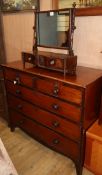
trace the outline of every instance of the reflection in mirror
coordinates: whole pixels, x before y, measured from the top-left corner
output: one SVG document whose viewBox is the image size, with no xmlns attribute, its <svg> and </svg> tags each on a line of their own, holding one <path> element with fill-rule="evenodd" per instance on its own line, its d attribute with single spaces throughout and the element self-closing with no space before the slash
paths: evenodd
<svg viewBox="0 0 102 175">
<path fill-rule="evenodd" d="M 38 46 L 53 47 L 58 48 L 67 47 L 68 49 L 69 45 L 68 37 L 69 33 L 69 24 L 70 26 L 69 19 L 69 10 L 65 10 L 67 11 L 55 11 L 41 12 L 37 14 L 37 23 L 36 27 L 37 35 L 37 44 Z"/>
</svg>

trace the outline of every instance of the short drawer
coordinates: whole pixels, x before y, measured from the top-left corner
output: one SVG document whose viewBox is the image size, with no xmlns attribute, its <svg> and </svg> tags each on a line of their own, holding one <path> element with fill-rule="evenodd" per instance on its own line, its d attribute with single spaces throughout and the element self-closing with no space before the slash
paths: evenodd
<svg viewBox="0 0 102 175">
<path fill-rule="evenodd" d="M 39 107 L 47 110 L 60 115 L 71 120 L 73 120 L 79 122 L 81 117 L 81 111 L 79 107 L 62 101 L 55 98 L 51 97 L 48 96 L 33 90 L 30 90 L 24 87 L 22 87 L 18 85 L 12 85 L 14 84 L 8 81 L 6 81 L 6 83 L 7 91 L 17 96 L 18 97 L 22 98 L 34 104 L 39 106 Z"/>
<path fill-rule="evenodd" d="M 66 120 L 59 117 L 58 116 L 46 111 L 41 109 L 36 106 L 29 103 L 25 101 L 13 96 L 14 95 L 8 95 L 8 102 L 9 108 L 14 109 L 24 114 L 25 115 L 26 115 L 32 119 L 35 120 L 40 123 L 51 129 L 60 133 L 67 137 L 77 141 L 81 140 L 80 139 L 80 133 L 81 133 L 79 125 L 76 124 Z"/>
<path fill-rule="evenodd" d="M 40 79 L 35 79 L 34 82 L 36 89 L 44 93 L 57 97 L 64 100 L 69 101 L 73 103 L 75 103 L 79 105 L 83 104 L 82 103 L 82 90 L 80 89 L 78 89 L 73 86 L 67 85 L 69 84 L 64 84 L 60 82 L 53 80 L 46 79 L 42 79 L 38 78 Z"/>
<path fill-rule="evenodd" d="M 37 90 L 49 95 L 57 97 L 64 100 L 69 101 L 73 103 L 77 103 L 75 104 L 80 105 L 82 104 L 82 90 L 66 84 L 64 84 L 58 81 L 49 79 L 50 78 L 45 78 L 38 76 L 31 75 L 20 71 L 8 68 L 5 68 L 4 71 L 5 79 L 12 81 L 15 84 L 20 84 Z"/>
<path fill-rule="evenodd" d="M 20 114 L 15 112 L 15 111 L 12 110 L 10 113 L 11 127 L 13 127 L 14 125 L 14 127 L 18 126 L 23 129 L 39 141 L 40 141 L 46 145 L 59 152 L 67 156 L 69 156 L 73 158 L 71 159 L 77 160 L 79 157 L 79 145 L 76 143 L 70 140 L 65 138 L 58 134 L 36 123 L 31 120 L 26 118 Z"/>
<path fill-rule="evenodd" d="M 15 84 L 19 84 L 24 85 L 31 88 L 33 87 L 33 77 L 30 75 L 26 73 L 20 72 L 20 71 L 8 68 L 5 68 L 4 71 L 5 80 L 6 79 L 11 81 Z"/>
</svg>

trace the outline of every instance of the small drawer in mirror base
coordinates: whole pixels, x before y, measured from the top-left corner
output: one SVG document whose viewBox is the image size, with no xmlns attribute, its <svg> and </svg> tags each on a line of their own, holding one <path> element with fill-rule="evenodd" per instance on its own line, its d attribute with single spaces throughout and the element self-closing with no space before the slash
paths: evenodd
<svg viewBox="0 0 102 175">
<path fill-rule="evenodd" d="M 68 74 L 75 75 L 76 73 L 77 60 L 77 56 L 71 56 L 67 54 L 61 54 L 46 52 L 42 53 L 44 52 L 40 53 L 42 54 L 38 53 L 38 66 L 43 68 L 57 71 L 62 72 L 65 74 L 67 73 Z"/>
</svg>

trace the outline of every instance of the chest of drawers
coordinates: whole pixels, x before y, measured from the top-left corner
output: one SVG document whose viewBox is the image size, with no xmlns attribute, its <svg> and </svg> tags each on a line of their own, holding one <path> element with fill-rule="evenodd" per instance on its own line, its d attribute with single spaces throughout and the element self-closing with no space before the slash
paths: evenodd
<svg viewBox="0 0 102 175">
<path fill-rule="evenodd" d="M 3 69 L 5 81 L 5 85 L 7 94 L 8 107 L 9 111 L 9 119 L 11 130 L 14 131 L 15 127 L 19 127 L 25 131 L 37 140 L 42 143 L 54 150 L 59 152 L 71 158 L 74 162 L 76 166 L 77 175 L 81 175 L 84 161 L 85 139 L 85 135 L 86 131 L 89 127 L 97 118 L 99 113 L 102 83 L 102 71 L 89 68 L 77 67 L 77 76 L 68 76 L 64 77 L 62 73 L 53 72 L 39 68 L 28 68 L 24 69 L 21 62 L 17 62 L 3 65 Z"/>
<path fill-rule="evenodd" d="M 6 97 L 5 90 L 5 89 L 3 77 L 3 73 L 0 65 L 0 119 L 1 117 L 7 120 L 8 119 L 7 110 L 6 98 L 5 95 Z"/>
</svg>

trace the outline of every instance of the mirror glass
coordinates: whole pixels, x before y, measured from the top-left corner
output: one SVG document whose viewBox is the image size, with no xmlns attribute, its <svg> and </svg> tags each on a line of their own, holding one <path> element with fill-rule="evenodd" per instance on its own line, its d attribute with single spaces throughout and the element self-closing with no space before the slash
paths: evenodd
<svg viewBox="0 0 102 175">
<path fill-rule="evenodd" d="M 68 10 L 62 10 L 60 11 L 55 11 L 39 12 L 37 14 L 37 18 L 36 22 L 37 22 L 36 28 L 37 36 L 37 45 L 40 46 L 60 48 L 68 48 L 69 46 L 68 35 L 69 37 L 69 15 L 70 11 Z"/>
</svg>

